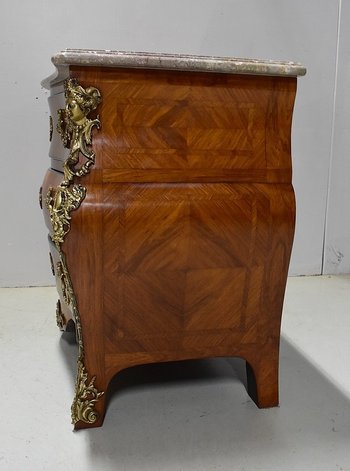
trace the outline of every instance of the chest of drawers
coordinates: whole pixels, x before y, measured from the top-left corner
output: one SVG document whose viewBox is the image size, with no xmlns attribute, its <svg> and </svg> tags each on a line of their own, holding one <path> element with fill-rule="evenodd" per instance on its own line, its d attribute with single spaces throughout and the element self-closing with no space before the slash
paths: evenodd
<svg viewBox="0 0 350 471">
<path fill-rule="evenodd" d="M 51 168 L 47 172 L 41 190 L 42 206 L 49 233 L 50 258 L 58 289 L 57 322 L 62 331 L 75 323 L 79 351 L 75 397 L 72 406 L 72 419 L 76 429 L 102 425 L 108 383 L 122 369 L 141 364 L 222 356 L 241 356 L 247 361 L 248 392 L 260 408 L 278 405 L 278 373 L 281 312 L 294 231 L 295 205 L 291 177 L 291 124 L 297 76 L 306 72 L 299 64 L 206 57 L 68 50 L 53 57 L 58 72 L 42 83 L 52 91 L 49 100 L 51 118 L 50 145 Z"/>
</svg>

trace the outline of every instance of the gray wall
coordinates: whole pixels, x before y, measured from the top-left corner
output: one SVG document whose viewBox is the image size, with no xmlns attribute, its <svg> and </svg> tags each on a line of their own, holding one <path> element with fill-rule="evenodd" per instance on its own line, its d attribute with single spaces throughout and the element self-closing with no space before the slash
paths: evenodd
<svg viewBox="0 0 350 471">
<path fill-rule="evenodd" d="M 338 61 L 336 83 L 336 93 L 331 160 L 330 170 L 328 203 L 326 225 L 324 272 L 329 273 L 350 273 L 350 28 L 350 0 L 343 0 L 341 7 L 341 18 L 339 34 Z"/>
<path fill-rule="evenodd" d="M 293 134 L 294 181 L 298 207 L 297 229 L 290 274 L 321 274 L 322 266 L 332 135 L 338 30 L 339 0 L 174 0 L 102 0 L 98 2 L 84 1 L 12 0 L 2 9 L 0 21 L 1 98 L 0 119 L 1 141 L 1 222 L 0 241 L 1 253 L 0 286 L 40 285 L 53 284 L 49 270 L 46 231 L 38 205 L 38 189 L 48 165 L 48 125 L 47 92 L 41 89 L 39 81 L 53 71 L 49 59 L 52 54 L 67 47 L 169 52 L 292 60 L 302 62 L 308 69 L 308 75 L 300 79 L 294 117 Z M 329 241 L 341 237 L 342 217 L 338 215 L 334 231 L 328 234 Z M 341 134 L 346 111 L 338 114 L 335 123 L 335 133 Z M 344 83 L 339 83 L 337 103 L 341 108 L 343 92 L 350 99 Z M 331 184 L 336 188 L 338 177 L 345 179 L 341 170 L 332 173 Z M 345 41 L 347 32 L 343 30 L 344 38 L 340 54 L 349 54 Z M 339 62 L 349 75 L 348 60 L 345 56 Z M 333 152 L 341 152 L 343 143 L 333 144 Z M 332 193 L 328 202 L 342 198 Z M 344 240 L 349 245 L 349 232 Z M 348 10 L 349 0 L 343 0 Z"/>
</svg>

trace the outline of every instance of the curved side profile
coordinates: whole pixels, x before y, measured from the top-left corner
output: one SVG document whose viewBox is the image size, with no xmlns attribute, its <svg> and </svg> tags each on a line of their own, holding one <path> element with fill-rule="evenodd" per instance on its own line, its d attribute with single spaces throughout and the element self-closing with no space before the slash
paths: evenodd
<svg viewBox="0 0 350 471">
<path fill-rule="evenodd" d="M 95 377 L 89 378 L 85 365 L 85 355 L 80 316 L 79 310 L 70 275 L 63 246 L 65 239 L 71 228 L 72 212 L 78 210 L 86 195 L 86 188 L 76 182 L 76 178 L 87 174 L 94 161 L 95 155 L 91 148 L 91 133 L 94 126 L 99 128 L 100 122 L 98 118 L 92 120 L 87 117 L 100 103 L 101 97 L 97 88 L 90 87 L 85 90 L 73 79 L 67 79 L 64 83 L 65 107 L 57 110 L 58 118 L 57 131 L 61 136 L 64 147 L 69 148 L 69 154 L 63 165 L 64 172 L 62 181 L 57 185 L 49 187 L 50 177 L 50 171 L 44 183 L 45 205 L 50 223 L 49 243 L 56 248 L 50 252 L 50 257 L 52 272 L 57 278 L 61 299 L 58 300 L 56 308 L 56 319 L 58 327 L 63 330 L 68 326 L 70 321 L 74 320 L 79 352 L 77 363 L 77 376 L 74 400 L 71 409 L 72 421 L 74 425 L 81 421 L 87 424 L 94 424 L 98 418 L 98 414 L 95 410 L 95 405 L 104 393 L 97 390 L 94 385 Z M 62 302 L 71 313 L 65 317 L 62 311 Z M 50 141 L 53 133 L 52 117 L 50 123 Z M 81 163 L 81 154 L 86 158 L 85 162 Z"/>
<path fill-rule="evenodd" d="M 210 357 L 237 356 L 246 359 L 249 394 L 259 407 L 272 407 L 278 404 L 278 374 L 281 313 L 295 227 L 295 202 L 291 179 L 291 122 L 296 89 L 296 77 L 229 74 L 71 65 L 65 95 L 62 82 L 54 84 L 50 104 L 53 126 L 50 154 L 53 163 L 43 183 L 44 214 L 51 234 L 50 250 L 60 298 L 57 320 L 62 329 L 74 319 L 79 346 L 78 375 L 72 415 L 75 429 L 100 426 L 104 417 L 108 384 L 119 371 L 134 365 Z"/>
</svg>

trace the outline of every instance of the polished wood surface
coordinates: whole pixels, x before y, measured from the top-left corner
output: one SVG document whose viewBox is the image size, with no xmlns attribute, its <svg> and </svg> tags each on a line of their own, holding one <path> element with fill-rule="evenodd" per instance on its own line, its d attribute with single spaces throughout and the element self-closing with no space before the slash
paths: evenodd
<svg viewBox="0 0 350 471">
<path fill-rule="evenodd" d="M 70 74 L 84 86 L 96 86 L 104 99 L 97 111 L 102 124 L 101 131 L 94 132 L 93 146 L 97 161 L 89 174 L 81 179 L 88 192 L 79 210 L 73 212 L 71 229 L 63 245 L 81 316 L 87 372 L 96 378 L 96 388 L 106 391 L 113 376 L 123 369 L 140 364 L 221 356 L 239 356 L 247 360 L 248 392 L 260 408 L 278 405 L 278 372 L 280 325 L 284 293 L 295 225 L 295 205 L 291 177 L 290 137 L 292 113 L 296 89 L 296 79 L 291 77 L 246 76 L 199 73 L 71 67 Z M 59 172 L 49 169 L 43 185 L 43 194 L 59 180 Z M 94 427 L 102 424 L 105 411 L 105 395 L 95 404 L 100 416 Z M 51 147 L 50 155 L 55 158 L 53 168 L 59 169 L 64 155 Z M 86 423 L 78 422 L 76 428 L 90 427 Z"/>
</svg>

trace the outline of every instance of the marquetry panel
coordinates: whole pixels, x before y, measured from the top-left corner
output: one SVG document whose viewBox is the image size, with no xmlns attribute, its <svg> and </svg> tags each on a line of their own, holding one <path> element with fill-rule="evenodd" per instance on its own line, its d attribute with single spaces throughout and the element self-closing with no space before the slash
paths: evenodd
<svg viewBox="0 0 350 471">
<path fill-rule="evenodd" d="M 165 71 L 160 71 L 89 69 L 89 83 L 98 85 L 104 98 L 99 110 L 99 114 L 104 127 L 103 141 L 98 135 L 95 140 L 96 160 L 95 170 L 103 167 L 105 174 L 114 169 L 195 169 L 254 169 L 265 170 L 273 167 L 266 162 L 266 129 L 268 125 L 271 133 L 278 133 L 279 119 L 284 119 L 284 115 L 289 113 L 294 99 L 294 78 L 290 81 L 283 100 L 279 102 L 279 114 L 273 123 L 266 121 L 274 107 L 276 90 L 279 86 L 279 81 L 272 77 L 253 77 L 247 76 L 176 72 L 170 74 Z M 80 68 L 73 68 L 72 75 L 79 77 Z M 289 168 L 285 161 L 279 168 Z"/>
<path fill-rule="evenodd" d="M 269 201 L 263 192 L 253 192 L 247 185 L 125 185 L 105 186 L 104 193 L 104 309 L 106 317 L 107 351 L 153 351 L 165 337 L 168 343 L 162 348 L 177 348 L 184 342 L 194 342 L 194 337 L 199 336 L 195 343 L 206 345 L 232 342 L 232 337 L 244 329 L 246 342 L 253 342 L 258 330 L 253 328 L 258 312 L 256 298 L 262 290 L 262 270 L 266 260 L 266 252 L 256 251 L 256 241 L 266 250 L 269 246 Z M 255 301 L 248 302 L 253 296 Z"/>
<path fill-rule="evenodd" d="M 281 312 L 295 225 L 295 203 L 291 179 L 290 132 L 297 78 L 172 71 L 70 66 L 68 73 L 84 87 L 97 87 L 103 100 L 89 118 L 99 117 L 101 128 L 92 130 L 92 149 L 96 157 L 87 175 L 76 177 L 74 183 L 85 187 L 86 195 L 79 208 L 71 212 L 70 229 L 62 245 L 79 313 L 86 371 L 98 390 L 106 392 L 112 376 L 125 368 L 143 363 L 223 356 L 242 356 L 247 362 L 248 392 L 261 408 L 278 405 L 278 355 Z M 62 165 L 68 154 L 56 130 L 58 108 L 65 107 L 61 82 L 52 91 L 50 106 L 54 130 L 50 153 L 53 169 L 47 172 L 42 188 L 44 217 L 48 228 L 52 230 L 45 199 L 50 187 L 57 187 L 62 181 Z M 102 425 L 106 394 L 95 403 L 98 419 L 93 423 L 78 422 L 77 427 Z M 51 246 L 55 266 L 59 261 L 59 252 Z M 63 288 L 57 275 L 59 295 L 64 298 Z M 64 316 L 70 316 L 67 306 L 63 306 Z M 80 154 L 80 165 L 86 158 Z"/>
</svg>

